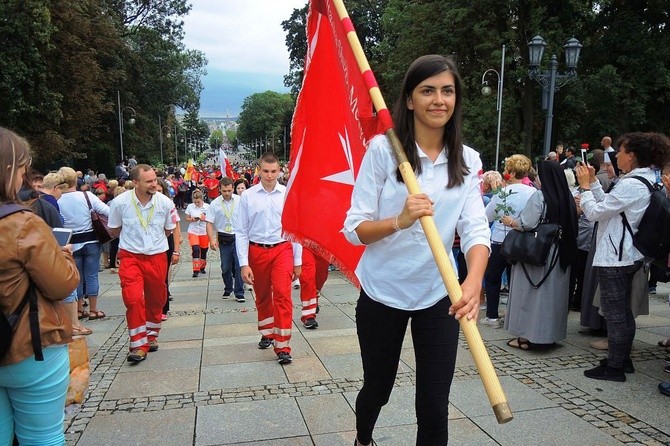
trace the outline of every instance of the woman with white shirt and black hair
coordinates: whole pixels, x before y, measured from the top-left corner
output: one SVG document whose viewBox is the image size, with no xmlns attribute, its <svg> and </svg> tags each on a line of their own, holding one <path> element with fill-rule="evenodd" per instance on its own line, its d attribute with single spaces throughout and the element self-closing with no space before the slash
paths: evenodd
<svg viewBox="0 0 670 446">
<path fill-rule="evenodd" d="M 658 182 L 655 167 L 659 170 L 670 163 L 670 141 L 664 134 L 635 132 L 622 135 L 618 141 L 617 164 L 623 175 L 609 193 L 605 194 L 596 177 L 593 167 L 580 164 L 576 169 L 581 197 L 580 207 L 589 221 L 599 221 L 593 264 L 597 269 L 601 295 L 601 308 L 608 328 L 608 357 L 602 360 L 599 366 L 583 372 L 589 378 L 622 382 L 626 380 L 625 372 L 632 373 L 634 369 L 630 356 L 636 328 L 631 306 L 631 290 L 633 276 L 642 265 L 644 257 L 633 245 L 631 233 L 625 228 L 622 215 L 624 214 L 633 232 L 637 232 L 638 226 L 650 201 L 649 187 L 633 176 L 643 177 L 651 183 Z"/>
<path fill-rule="evenodd" d="M 381 409 L 388 401 L 394 383 L 407 324 L 410 320 L 416 361 L 416 385 L 417 445 L 445 445 L 448 439 L 448 398 L 455 365 L 459 326 L 457 320 L 462 317 L 475 318 L 479 310 L 479 297 L 489 251 L 490 233 L 481 195 L 479 173 L 482 166 L 479 154 L 461 142 L 461 105 L 462 83 L 453 60 L 439 55 L 427 55 L 414 60 L 405 75 L 401 96 L 395 104 L 393 115 L 399 137 L 423 193 L 410 196 L 397 168 L 393 153 L 386 137 L 378 136 L 371 140 L 361 165 L 352 196 L 352 203 L 344 224 L 344 234 L 351 243 L 367 246 L 355 272 L 362 285 L 356 309 L 356 321 L 365 381 L 356 401 L 356 445 L 372 444 L 372 432 Z M 451 304 L 419 220 L 423 215 L 434 218 L 443 243 L 450 253 L 456 231 L 461 237 L 461 248 L 466 255 L 468 274 L 462 285 L 463 297 L 457 304 Z"/>
</svg>

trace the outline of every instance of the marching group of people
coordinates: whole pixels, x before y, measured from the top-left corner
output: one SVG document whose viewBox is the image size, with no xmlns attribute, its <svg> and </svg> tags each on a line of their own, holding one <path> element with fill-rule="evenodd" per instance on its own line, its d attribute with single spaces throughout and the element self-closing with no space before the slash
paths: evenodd
<svg viewBox="0 0 670 446">
<path fill-rule="evenodd" d="M 588 378 L 621 381 L 635 369 L 630 357 L 635 328 L 632 300 L 634 277 L 643 271 L 645 260 L 621 225 L 622 214 L 635 232 L 649 201 L 649 191 L 634 175 L 670 187 L 670 141 L 656 132 L 622 134 L 613 150 L 610 137 L 603 138 L 603 150 L 584 160 L 575 158 L 576 149 L 561 147 L 535 166 L 523 154 L 507 157 L 503 174 L 493 171 L 483 173 L 479 153 L 462 143 L 462 83 L 453 59 L 433 54 L 416 59 L 406 72 L 399 98 L 392 111 L 399 138 L 423 193 L 409 195 L 387 138 L 373 137 L 360 167 L 342 231 L 349 243 L 366 246 L 355 273 L 362 284 L 356 310 L 356 323 L 365 380 L 356 401 L 356 445 L 370 445 L 376 421 L 392 390 L 407 326 L 411 327 L 416 364 L 417 445 L 446 445 L 448 438 L 448 402 L 458 343 L 458 319 L 477 319 L 483 299 L 486 303 L 485 325 L 505 328 L 513 336 L 508 345 L 525 351 L 549 346 L 566 338 L 568 307 L 580 308 L 584 327 L 595 329 L 587 319 L 596 319 L 607 336 L 608 357 L 584 373 Z M 108 266 L 119 275 L 129 337 L 128 361 L 137 364 L 159 349 L 161 322 L 168 318 L 170 267 L 181 259 L 180 211 L 186 220 L 194 280 L 208 272 L 207 251 L 220 251 L 223 297 L 245 302 L 245 283 L 254 288 L 260 349 L 272 348 L 279 364 L 291 363 L 292 281 L 300 280 L 301 322 L 307 329 L 317 329 L 318 296 L 328 273 L 328 263 L 316 251 L 283 238 L 281 219 L 286 190 L 282 182 L 287 173 L 273 152 L 260 157 L 256 174 L 243 170 L 239 179 L 230 178 L 215 167 L 184 171 L 171 165 L 163 172 L 136 161 L 118 163 L 115 180 L 65 167 L 41 177 L 30 175 L 30 148 L 27 141 L 9 130 L 0 127 L 0 187 L 0 234 L 4 248 L 0 254 L 0 310 L 18 321 L 10 347 L 0 363 L 0 444 L 9 444 L 14 433 L 28 444 L 63 444 L 63 404 L 69 378 L 67 344 L 73 336 L 92 333 L 81 321 L 105 318 L 98 301 L 101 248 L 94 227 L 95 214 L 105 217 L 114 240 L 109 244 Z M 548 255 L 556 260 L 543 266 L 508 263 L 500 248 L 510 230 L 532 231 L 541 221 L 560 225 L 563 235 Z M 426 215 L 434 217 L 442 243 L 449 249 L 457 242 L 462 299 L 451 303 L 418 220 Z M 499 315 L 501 281 L 506 274 L 510 288 L 506 315 Z M 59 247 L 48 226 L 71 229 L 71 242 Z M 35 293 L 40 319 L 34 322 L 21 302 Z M 662 383 L 661 392 L 670 396 L 670 384 Z M 29 204 L 33 213 L 12 204 Z M 42 349 L 31 342 L 38 333 Z M 670 348 L 669 339 L 658 344 Z"/>
</svg>

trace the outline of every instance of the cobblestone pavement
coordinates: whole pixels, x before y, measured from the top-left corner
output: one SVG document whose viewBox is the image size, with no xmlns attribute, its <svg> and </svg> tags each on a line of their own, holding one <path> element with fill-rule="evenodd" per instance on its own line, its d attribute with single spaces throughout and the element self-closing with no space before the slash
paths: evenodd
<svg viewBox="0 0 670 446">
<path fill-rule="evenodd" d="M 182 391 L 178 385 L 160 394 L 139 394 L 133 397 L 116 397 L 109 392 L 113 386 L 120 387 L 134 371 L 140 370 L 172 343 L 194 342 L 202 349 L 208 349 L 208 333 L 226 329 L 228 317 L 232 325 L 255 322 L 255 311 L 251 298 L 243 307 L 221 299 L 222 286 L 215 254 L 207 278 L 191 279 L 188 262 L 181 263 L 171 289 L 192 297 L 177 306 L 181 296 L 175 298 L 169 320 L 164 325 L 161 336 L 185 326 L 199 326 L 189 323 L 181 326 L 180 321 L 200 320 L 201 335 L 161 341 L 161 349 L 138 366 L 129 366 L 126 360 L 128 341 L 117 276 L 100 273 L 104 290 L 100 301 L 109 316 L 99 325 L 97 321 L 88 323 L 96 332 L 91 338 L 90 384 L 84 404 L 68 407 L 66 423 L 67 445 L 122 444 L 154 444 L 142 439 L 96 437 L 91 427 L 95 419 L 105 420 L 103 426 L 118 423 L 118 430 L 127 429 L 120 417 L 128 413 L 141 424 L 144 417 L 156 412 L 166 414 L 192 409 L 195 421 L 182 429 L 194 429 L 189 440 L 179 440 L 170 434 L 177 426 L 164 429 L 165 437 L 153 439 L 156 444 L 247 444 L 233 439 L 237 433 L 234 425 L 221 427 L 235 434 L 221 439 L 219 443 L 211 441 L 199 420 L 205 407 L 215 406 L 232 411 L 250 404 L 286 399 L 302 403 L 307 397 L 318 398 L 341 394 L 349 403 L 362 386 L 362 375 L 357 368 L 349 376 L 338 371 L 344 366 L 334 360 L 352 360 L 345 353 L 355 352 L 357 345 L 346 344 L 345 351 L 329 351 L 329 332 L 333 333 L 332 342 L 343 335 L 355 336 L 353 321 L 356 291 L 339 272 L 333 272 L 322 293 L 319 331 L 302 332 L 298 315 L 294 335 L 302 334 L 310 347 L 304 350 L 326 370 L 320 376 L 315 372 L 313 379 L 292 378 L 291 373 L 300 372 L 302 356 L 294 352 L 295 362 L 287 367 L 285 382 L 262 382 L 240 386 L 204 386 L 202 374 L 197 390 Z M 593 366 L 603 354 L 587 347 L 592 338 L 578 334 L 578 313 L 571 313 L 568 339 L 556 351 L 526 352 L 511 349 L 504 344 L 510 336 L 503 330 L 481 328 L 485 343 L 512 406 L 515 396 L 527 393 L 534 402 L 523 408 L 510 424 L 495 426 L 492 413 L 468 414 L 467 398 L 452 398 L 450 418 L 470 423 L 482 440 L 467 429 L 459 434 L 458 427 L 450 429 L 458 444 L 536 444 L 537 438 L 542 438 L 542 444 L 597 444 L 670 445 L 669 400 L 654 388 L 663 377 L 662 367 L 667 353 L 654 344 L 657 340 L 670 336 L 670 311 L 667 304 L 668 286 L 659 286 L 659 294 L 650 298 L 651 315 L 638 317 L 638 333 L 632 357 L 637 371 L 627 383 L 596 382 L 583 378 L 582 371 Z M 345 415 L 347 428 L 327 435 L 317 435 L 307 416 L 302 415 L 308 434 L 293 437 L 259 436 L 254 444 L 283 445 L 311 445 L 350 444 L 353 437 L 353 408 Z M 474 364 L 469 360 L 465 341 L 461 337 L 459 358 L 452 388 L 452 396 L 460 386 L 481 387 Z M 406 417 L 386 430 L 377 443 L 392 445 L 413 444 L 414 418 Z M 566 422 L 543 435 L 544 427 L 523 422 L 524 417 L 543 410 L 559 410 Z M 396 388 L 407 388 L 411 394 L 415 381 L 411 349 L 403 358 L 396 381 Z M 242 345 L 258 335 L 252 330 L 239 334 Z M 404 401 L 392 410 L 413 410 L 412 401 Z M 258 366 L 268 363 L 242 358 L 238 362 Z M 236 340 L 227 335 L 214 335 L 229 344 Z M 194 368 L 206 367 L 203 352 Z M 218 317 L 224 323 L 208 325 L 207 321 Z M 560 443 L 551 437 L 557 429 L 561 433 Z M 328 317 L 343 322 L 329 327 Z M 252 442 L 256 437 L 250 433 L 247 441 Z M 294 302 L 300 303 L 295 291 Z M 580 427 L 572 433 L 573 424 Z"/>
</svg>

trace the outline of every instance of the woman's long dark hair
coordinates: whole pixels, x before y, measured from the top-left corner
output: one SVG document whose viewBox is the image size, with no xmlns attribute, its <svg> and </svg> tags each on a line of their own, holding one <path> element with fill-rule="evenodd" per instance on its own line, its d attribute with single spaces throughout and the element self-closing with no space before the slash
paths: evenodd
<svg viewBox="0 0 670 446">
<path fill-rule="evenodd" d="M 574 263 L 577 258 L 577 214 L 574 199 L 569 189 L 564 172 L 557 161 L 539 161 L 538 166 L 538 172 L 541 183 L 541 189 L 546 206 L 546 217 L 549 222 L 560 224 L 562 228 L 562 237 L 559 254 L 561 268 L 565 271 L 567 267 Z"/>
<path fill-rule="evenodd" d="M 468 174 L 469 170 L 463 159 L 462 126 L 462 110 L 461 106 L 462 88 L 462 81 L 459 75 L 453 58 L 440 55 L 426 55 L 420 57 L 413 62 L 408 69 L 403 80 L 401 93 L 394 105 L 392 114 L 398 136 L 406 153 L 409 162 L 417 176 L 421 174 L 421 166 L 416 146 L 413 111 L 407 108 L 407 102 L 416 86 L 426 79 L 446 71 L 450 72 L 454 76 L 456 100 L 452 116 L 444 128 L 444 140 L 447 150 L 448 188 L 459 186 L 464 182 L 464 176 Z M 396 176 L 399 182 L 403 181 L 398 169 Z"/>
</svg>

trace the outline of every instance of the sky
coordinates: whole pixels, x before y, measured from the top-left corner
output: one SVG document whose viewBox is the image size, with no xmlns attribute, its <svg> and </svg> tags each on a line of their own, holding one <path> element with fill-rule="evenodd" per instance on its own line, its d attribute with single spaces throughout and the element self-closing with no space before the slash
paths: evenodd
<svg viewBox="0 0 670 446">
<path fill-rule="evenodd" d="M 281 26 L 281 22 L 288 19 L 294 9 L 303 7 L 308 0 L 191 0 L 192 10 L 184 19 L 185 38 L 184 43 L 187 48 L 203 52 L 209 61 L 206 67 L 207 74 L 202 79 L 204 88 L 201 94 L 200 117 L 210 117 L 237 116 L 245 98 L 252 94 L 266 91 L 289 92 L 288 88 L 284 87 L 283 80 L 289 69 L 289 57 L 285 42 L 286 35 Z"/>
</svg>

